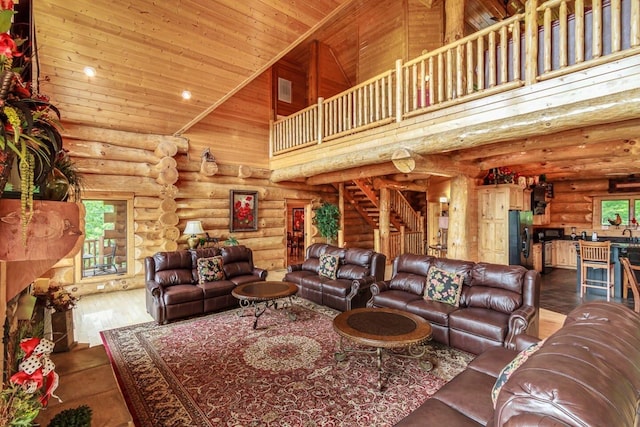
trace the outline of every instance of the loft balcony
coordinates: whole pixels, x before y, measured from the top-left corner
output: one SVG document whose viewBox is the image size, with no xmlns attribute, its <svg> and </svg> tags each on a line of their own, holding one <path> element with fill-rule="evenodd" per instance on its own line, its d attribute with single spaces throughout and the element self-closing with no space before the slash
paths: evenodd
<svg viewBox="0 0 640 427">
<path fill-rule="evenodd" d="M 582 0 L 563 1 L 554 0 L 539 4 L 528 0 L 526 10 L 484 30 L 406 62 L 399 60 L 386 72 L 328 99 L 319 98 L 316 104 L 270 124 L 270 163 L 274 182 L 369 166 L 373 171 L 370 176 L 398 172 L 392 162 L 397 156 L 430 155 L 471 148 L 615 122 L 637 119 L 640 106 L 640 0 L 593 1 L 588 8 Z M 467 167 L 463 170 L 453 171 L 439 165 L 436 156 L 431 173 L 446 175 L 462 174 L 479 177 L 480 168 Z M 623 166 L 619 172 L 634 173 Z M 560 174 L 549 178 L 562 179 Z"/>
</svg>

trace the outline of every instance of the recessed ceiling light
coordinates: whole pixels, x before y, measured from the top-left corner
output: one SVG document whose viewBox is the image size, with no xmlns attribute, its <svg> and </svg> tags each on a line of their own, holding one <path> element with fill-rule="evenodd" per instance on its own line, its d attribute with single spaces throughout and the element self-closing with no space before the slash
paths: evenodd
<svg viewBox="0 0 640 427">
<path fill-rule="evenodd" d="M 184 100 L 188 100 L 191 99 L 192 95 L 190 91 L 186 90 L 185 90 L 183 91 L 182 92 L 182 97 Z"/>
<path fill-rule="evenodd" d="M 96 76 L 96 72 L 95 68 L 89 66 L 85 66 L 87 67 L 84 67 L 84 72 L 87 77 L 94 77 Z"/>
</svg>

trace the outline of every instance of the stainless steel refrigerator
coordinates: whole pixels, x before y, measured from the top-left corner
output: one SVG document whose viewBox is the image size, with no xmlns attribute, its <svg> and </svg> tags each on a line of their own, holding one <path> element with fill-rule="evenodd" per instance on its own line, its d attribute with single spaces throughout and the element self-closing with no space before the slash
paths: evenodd
<svg viewBox="0 0 640 427">
<path fill-rule="evenodd" d="M 533 268 L 533 257 L 531 249 L 532 245 L 533 212 L 529 211 L 509 210 L 509 265 L 522 265 L 528 268 Z"/>
</svg>

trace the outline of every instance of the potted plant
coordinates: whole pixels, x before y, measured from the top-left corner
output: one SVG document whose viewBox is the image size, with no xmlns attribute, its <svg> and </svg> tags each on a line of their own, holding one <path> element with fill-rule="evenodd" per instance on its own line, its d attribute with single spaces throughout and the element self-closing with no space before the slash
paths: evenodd
<svg viewBox="0 0 640 427">
<path fill-rule="evenodd" d="M 56 156 L 62 148 L 62 138 L 60 134 L 60 115 L 58 109 L 49 102 L 48 97 L 35 93 L 30 82 L 25 82 L 20 73 L 25 71 L 24 65 L 30 62 L 32 58 L 26 58 L 23 52 L 26 41 L 12 34 L 13 0 L 5 0 L 0 3 L 0 196 L 4 189 L 15 160 L 19 172 L 23 239 L 26 239 L 26 228 L 30 220 L 33 207 L 33 197 L 36 187 L 43 184 L 51 169 Z"/>
<path fill-rule="evenodd" d="M 229 246 L 237 246 L 239 243 L 235 236 L 234 236 L 230 234 L 226 240 L 224 241 L 224 245 Z"/>
<path fill-rule="evenodd" d="M 78 298 L 65 289 L 57 285 L 50 285 L 47 291 L 44 295 L 40 295 L 36 294 L 37 297 L 44 297 L 44 303 L 46 308 L 50 310 L 51 320 L 51 333 L 55 342 L 54 352 L 68 351 L 74 345 L 73 320 L 73 314 L 71 310 L 76 307 Z"/>
<path fill-rule="evenodd" d="M 68 409 L 62 411 L 54 416 L 46 427 L 91 427 L 92 409 L 86 405 L 82 405 L 76 408 Z"/>
<path fill-rule="evenodd" d="M 326 238 L 328 243 L 331 243 L 338 237 L 340 213 L 338 206 L 327 202 L 324 202 L 319 208 L 315 210 L 315 215 L 312 222 L 317 228 L 322 237 Z"/>
</svg>

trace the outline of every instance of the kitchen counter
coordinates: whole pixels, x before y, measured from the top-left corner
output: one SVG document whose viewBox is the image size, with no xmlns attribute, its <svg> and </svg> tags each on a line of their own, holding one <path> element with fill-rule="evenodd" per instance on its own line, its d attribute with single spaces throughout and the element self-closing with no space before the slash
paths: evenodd
<svg viewBox="0 0 640 427">
<path fill-rule="evenodd" d="M 611 241 L 611 261 L 614 266 L 614 296 L 617 298 L 622 298 L 623 290 L 623 271 L 619 259 L 620 255 L 628 257 L 632 265 L 640 265 L 640 243 L 624 241 L 618 241 L 619 238 L 600 237 L 597 241 L 602 242 Z M 576 285 L 578 294 L 580 293 L 581 273 L 581 262 L 579 250 L 576 250 L 577 258 L 577 280 Z M 605 280 L 606 276 L 604 270 L 589 270 L 588 277 L 600 280 Z M 606 297 L 604 289 L 599 289 L 587 288 L 586 293 Z M 576 238 L 575 243 L 576 247 L 580 246 Z"/>
</svg>

